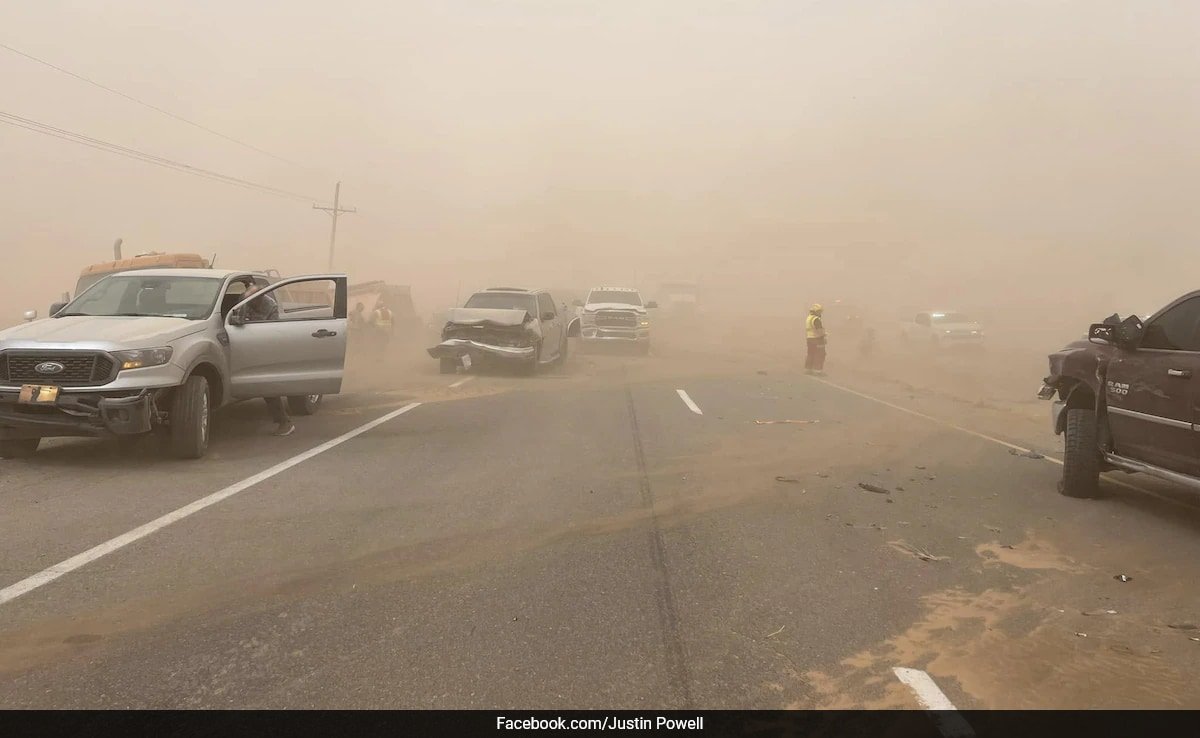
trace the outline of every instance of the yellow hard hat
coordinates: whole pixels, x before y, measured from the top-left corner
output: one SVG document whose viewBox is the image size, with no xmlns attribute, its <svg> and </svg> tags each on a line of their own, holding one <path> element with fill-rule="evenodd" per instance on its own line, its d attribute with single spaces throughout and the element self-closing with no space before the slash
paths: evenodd
<svg viewBox="0 0 1200 738">
<path fill-rule="evenodd" d="M 823 312 L 823 306 L 819 303 L 815 303 L 810 307 L 810 312 L 815 313 L 819 313 Z"/>
</svg>

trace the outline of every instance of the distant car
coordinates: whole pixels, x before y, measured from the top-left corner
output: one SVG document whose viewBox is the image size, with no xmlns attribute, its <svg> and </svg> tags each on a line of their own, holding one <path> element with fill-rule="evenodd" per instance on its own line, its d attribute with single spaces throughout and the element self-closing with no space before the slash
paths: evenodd
<svg viewBox="0 0 1200 738">
<path fill-rule="evenodd" d="M 586 300 L 579 302 L 581 337 L 585 346 L 609 343 L 632 345 L 641 354 L 649 353 L 650 343 L 650 322 L 648 310 L 657 308 L 657 303 L 644 301 L 639 291 L 632 288 L 608 287 L 597 287 L 590 290 Z"/>
<path fill-rule="evenodd" d="M 504 287 L 498 287 L 475 293 L 467 301 L 464 307 L 449 310 L 440 343 L 427 350 L 430 356 L 439 360 L 441 373 L 454 373 L 460 366 L 467 367 L 486 362 L 515 364 L 528 374 L 534 374 L 540 366 L 565 363 L 568 351 L 568 337 L 579 336 L 579 319 L 558 306 L 549 291 Z"/>
<path fill-rule="evenodd" d="M 929 311 L 916 314 L 913 320 L 901 324 L 901 339 L 913 345 L 938 349 L 942 348 L 967 347 L 981 348 L 984 344 L 984 331 L 981 325 L 961 312 L 949 311 Z"/>
</svg>

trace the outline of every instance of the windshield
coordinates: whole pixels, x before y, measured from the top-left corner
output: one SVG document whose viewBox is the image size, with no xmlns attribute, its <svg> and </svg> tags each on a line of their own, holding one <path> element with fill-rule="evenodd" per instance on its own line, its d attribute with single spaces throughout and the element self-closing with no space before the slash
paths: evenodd
<svg viewBox="0 0 1200 738">
<path fill-rule="evenodd" d="M 931 318 L 934 323 L 968 323 L 972 322 L 969 317 L 962 313 L 952 312 L 944 313 L 932 313 Z"/>
<path fill-rule="evenodd" d="M 473 295 L 467 302 L 465 307 L 470 308 L 497 309 L 515 309 L 524 310 L 531 315 L 537 315 L 536 298 L 529 294 L 494 292 L 481 292 Z"/>
<path fill-rule="evenodd" d="M 639 293 L 635 291 L 623 290 L 594 290 L 589 295 L 587 302 L 588 304 L 613 303 L 638 306 L 642 306 L 643 304 Z"/>
<path fill-rule="evenodd" d="M 191 320 L 202 319 L 211 314 L 223 283 L 223 279 L 210 277 L 171 277 L 122 274 L 104 278 L 78 296 L 54 317 L 81 316 L 151 316 L 183 318 Z"/>
</svg>

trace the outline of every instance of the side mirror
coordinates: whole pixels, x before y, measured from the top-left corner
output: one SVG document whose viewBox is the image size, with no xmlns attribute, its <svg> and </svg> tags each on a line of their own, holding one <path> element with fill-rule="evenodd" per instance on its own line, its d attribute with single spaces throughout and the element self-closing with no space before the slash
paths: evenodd
<svg viewBox="0 0 1200 738">
<path fill-rule="evenodd" d="M 658 303 L 655 301 L 649 301 L 646 305 L 647 310 L 648 309 L 655 309 L 659 307 Z"/>
<path fill-rule="evenodd" d="M 233 326 L 242 326 L 246 323 L 243 312 L 240 308 L 231 311 L 228 317 L 228 323 Z"/>
<path fill-rule="evenodd" d="M 541 318 L 543 321 L 547 321 L 552 320 L 556 317 L 556 313 L 547 311 L 542 313 Z"/>
<path fill-rule="evenodd" d="M 572 305 L 575 307 L 583 307 L 584 305 L 583 301 L 578 299 L 574 300 L 573 299 Z"/>
<path fill-rule="evenodd" d="M 23 314 L 23 321 L 29 322 L 37 319 L 37 310 L 26 310 Z"/>
<path fill-rule="evenodd" d="M 1114 320 L 1114 315 L 1104 322 L 1091 325 L 1088 332 L 1088 341 L 1097 341 L 1110 344 L 1126 350 L 1136 350 L 1140 343 L 1144 332 L 1144 326 L 1140 318 L 1131 315 L 1119 323 Z"/>
<path fill-rule="evenodd" d="M 61 302 L 56 302 L 51 305 L 48 314 L 52 317 L 55 315 L 65 307 L 67 303 L 60 301 Z"/>
</svg>

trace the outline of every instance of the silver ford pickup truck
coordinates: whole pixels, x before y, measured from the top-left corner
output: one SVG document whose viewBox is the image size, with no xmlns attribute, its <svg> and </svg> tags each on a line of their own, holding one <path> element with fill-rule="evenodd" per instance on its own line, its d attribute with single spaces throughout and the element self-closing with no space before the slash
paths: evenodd
<svg viewBox="0 0 1200 738">
<path fill-rule="evenodd" d="M 142 270 L 106 276 L 48 317 L 0 331 L 0 458 L 24 457 L 35 453 L 43 437 L 125 437 L 157 431 L 171 455 L 182 458 L 201 458 L 208 448 L 211 411 L 233 402 L 259 397 L 286 397 L 294 414 L 312 414 L 325 395 L 341 392 L 346 346 L 346 277 L 338 274 L 309 275 L 274 281 L 259 272 L 191 268 Z M 244 294 L 252 284 L 261 291 L 247 298 Z"/>
</svg>

